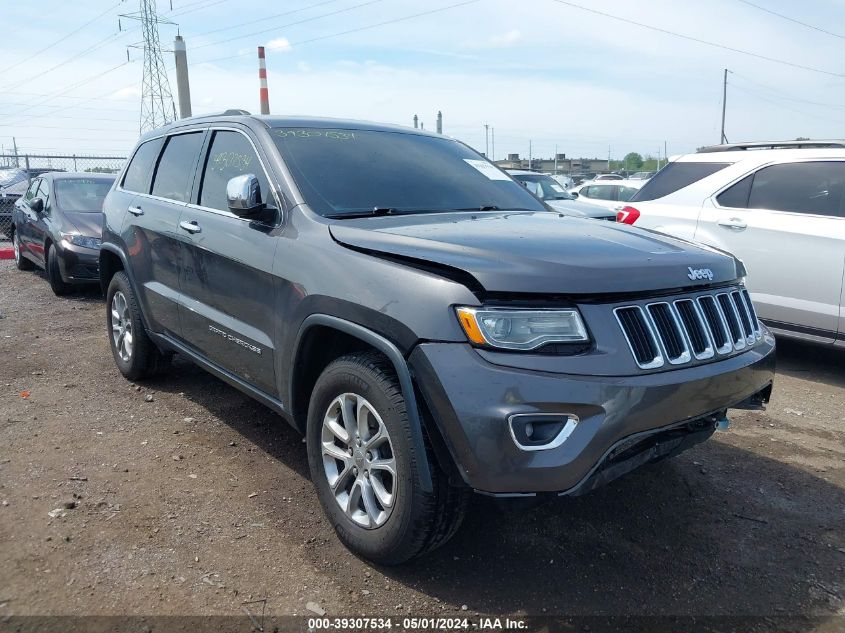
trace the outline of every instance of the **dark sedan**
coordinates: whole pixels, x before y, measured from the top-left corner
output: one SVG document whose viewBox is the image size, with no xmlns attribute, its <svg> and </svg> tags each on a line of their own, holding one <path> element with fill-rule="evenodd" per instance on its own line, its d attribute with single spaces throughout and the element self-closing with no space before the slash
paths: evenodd
<svg viewBox="0 0 845 633">
<path fill-rule="evenodd" d="M 12 220 L 12 235 L 15 259 L 18 269 L 27 270 L 39 266 L 46 271 L 52 289 L 58 296 L 70 293 L 76 284 L 99 282 L 98 262 L 102 230 L 102 207 L 104 199 L 114 181 L 114 176 L 83 173 L 47 173 L 33 179 L 23 196 L 15 203 Z"/>
</svg>

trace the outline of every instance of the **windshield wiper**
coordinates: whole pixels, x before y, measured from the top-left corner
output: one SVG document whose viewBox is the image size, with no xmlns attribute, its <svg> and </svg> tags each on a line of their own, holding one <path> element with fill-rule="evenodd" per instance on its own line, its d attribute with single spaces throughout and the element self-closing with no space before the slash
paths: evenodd
<svg viewBox="0 0 845 633">
<path fill-rule="evenodd" d="M 345 218 L 370 218 L 382 215 L 401 215 L 405 213 L 414 213 L 415 209 L 402 209 L 395 207 L 373 207 L 372 209 L 363 211 L 349 211 L 338 213 L 331 213 L 325 216 L 333 220 Z M 416 211 L 421 211 L 421 208 Z"/>
<path fill-rule="evenodd" d="M 501 207 L 494 205 L 481 205 L 483 206 L 475 207 L 456 208 L 452 210 L 459 211 L 496 211 L 503 210 Z M 509 207 L 504 210 L 510 211 L 531 211 L 531 209 L 525 208 Z"/>
</svg>

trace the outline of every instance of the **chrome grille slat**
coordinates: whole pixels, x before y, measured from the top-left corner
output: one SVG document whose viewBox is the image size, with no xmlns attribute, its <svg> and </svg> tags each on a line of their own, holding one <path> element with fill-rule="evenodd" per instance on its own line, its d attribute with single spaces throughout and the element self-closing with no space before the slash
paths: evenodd
<svg viewBox="0 0 845 633">
<path fill-rule="evenodd" d="M 729 294 L 730 295 L 739 317 L 742 328 L 745 334 L 747 345 L 752 345 L 755 340 L 754 328 L 744 300 L 737 289 Z"/>
<path fill-rule="evenodd" d="M 665 301 L 656 303 L 648 304 L 647 311 L 662 349 L 670 364 L 680 364 L 688 362 L 691 357 L 680 323 L 671 305 Z"/>
<path fill-rule="evenodd" d="M 681 299 L 674 302 L 675 308 L 686 334 L 692 352 L 696 359 L 703 360 L 714 356 L 714 346 L 704 318 L 698 305 L 691 299 Z"/>
<path fill-rule="evenodd" d="M 735 350 L 740 350 L 745 348 L 746 344 L 744 335 L 738 314 L 729 293 L 721 293 L 716 295 L 717 305 L 721 312 L 727 324 L 733 345 Z"/>
<path fill-rule="evenodd" d="M 636 363 L 641 369 L 657 369 L 665 364 L 680 365 L 696 360 L 700 361 L 740 351 L 753 345 L 762 338 L 762 329 L 747 290 L 742 285 L 725 291 L 645 304 L 616 307 L 614 313 Z"/>
</svg>

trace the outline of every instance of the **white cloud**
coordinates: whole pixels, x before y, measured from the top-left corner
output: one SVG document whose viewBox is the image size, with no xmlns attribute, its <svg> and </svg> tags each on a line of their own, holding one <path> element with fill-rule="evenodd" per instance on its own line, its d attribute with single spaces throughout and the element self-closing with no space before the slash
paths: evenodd
<svg viewBox="0 0 845 633">
<path fill-rule="evenodd" d="M 292 48 L 290 41 L 284 37 L 279 37 L 271 40 L 266 44 L 266 48 L 271 51 L 278 52 L 289 52 Z"/>
<path fill-rule="evenodd" d="M 114 92 L 107 97 L 109 100 L 120 101 L 137 101 L 141 94 L 140 86 L 130 86 L 118 90 Z"/>
<path fill-rule="evenodd" d="M 491 46 L 499 48 L 504 48 L 513 46 L 519 43 L 523 38 L 521 31 L 514 29 L 502 34 L 491 37 L 489 41 Z"/>
</svg>

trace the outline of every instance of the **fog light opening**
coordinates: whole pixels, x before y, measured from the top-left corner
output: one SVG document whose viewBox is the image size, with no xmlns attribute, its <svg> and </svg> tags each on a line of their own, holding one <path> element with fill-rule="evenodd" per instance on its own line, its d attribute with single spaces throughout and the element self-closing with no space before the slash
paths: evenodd
<svg viewBox="0 0 845 633">
<path fill-rule="evenodd" d="M 563 444 L 571 435 L 579 421 L 577 415 L 564 413 L 541 413 L 537 414 L 513 414 L 508 419 L 508 424 L 513 441 L 522 450 L 531 451 L 548 450 L 556 448 Z"/>
</svg>

